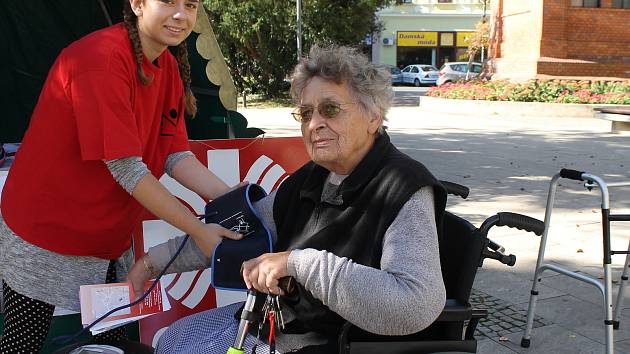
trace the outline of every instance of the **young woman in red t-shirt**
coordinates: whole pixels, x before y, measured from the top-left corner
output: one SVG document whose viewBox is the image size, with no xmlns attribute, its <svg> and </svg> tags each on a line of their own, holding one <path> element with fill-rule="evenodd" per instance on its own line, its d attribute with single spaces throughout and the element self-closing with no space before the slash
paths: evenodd
<svg viewBox="0 0 630 354">
<path fill-rule="evenodd" d="M 228 186 L 201 164 L 189 150 L 184 121 L 184 111 L 193 116 L 197 108 L 190 87 L 190 70 L 184 41 L 193 29 L 201 2 L 197 0 L 130 0 L 125 2 L 124 22 L 90 34 L 64 49 L 51 69 L 19 151 L 9 173 L 2 195 L 0 230 L 0 275 L 3 280 L 5 319 L 0 352 L 39 352 L 47 334 L 55 307 L 79 310 L 78 289 L 79 285 L 116 281 L 127 269 L 122 259 L 130 256 L 130 234 L 145 209 L 189 235 L 208 257 L 222 237 L 238 239 L 240 235 L 214 224 L 205 224 L 198 219 L 159 183 L 158 179 L 164 172 L 205 199 L 215 198 L 229 190 Z M 170 46 L 177 47 L 175 58 L 166 48 Z"/>
</svg>

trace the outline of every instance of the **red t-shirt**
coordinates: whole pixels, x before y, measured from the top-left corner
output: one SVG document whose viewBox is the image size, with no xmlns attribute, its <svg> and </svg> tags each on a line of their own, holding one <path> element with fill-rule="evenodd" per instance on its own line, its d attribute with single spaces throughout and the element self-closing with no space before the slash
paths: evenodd
<svg viewBox="0 0 630 354">
<path fill-rule="evenodd" d="M 147 86 L 142 85 L 138 76 L 136 64 L 126 28 L 121 23 L 93 33 L 75 42 L 63 50 L 50 71 L 20 148 L 8 176 L 2 195 L 1 212 L 8 226 L 23 239 L 42 248 L 62 254 L 100 257 L 106 259 L 118 258 L 131 244 L 130 235 L 144 208 L 115 181 L 103 161 L 132 156 L 140 156 L 156 178 L 162 175 L 166 158 L 170 153 L 189 149 L 184 120 L 183 86 L 180 78 L 176 59 L 166 49 L 153 64 L 144 58 L 143 68 L 146 74 L 153 77 L 153 82 Z"/>
</svg>

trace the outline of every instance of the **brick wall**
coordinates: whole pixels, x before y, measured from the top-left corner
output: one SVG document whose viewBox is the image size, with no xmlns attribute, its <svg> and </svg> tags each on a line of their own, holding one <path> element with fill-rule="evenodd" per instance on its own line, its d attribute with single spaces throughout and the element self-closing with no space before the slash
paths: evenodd
<svg viewBox="0 0 630 354">
<path fill-rule="evenodd" d="M 525 1 L 495 0 L 493 4 L 495 11 L 500 10 L 501 30 L 496 32 L 503 34 L 499 40 L 495 39 L 493 51 L 500 54 L 492 63 L 497 78 L 509 78 L 519 80 L 535 77 L 539 75 L 630 78 L 630 13 L 630 9 L 612 9 L 612 0 L 601 0 L 602 8 L 579 8 L 570 6 L 570 0 L 535 0 Z M 498 18 L 495 12 L 494 21 Z"/>
<path fill-rule="evenodd" d="M 575 30 L 567 31 L 566 42 L 567 40 L 567 55 L 572 58 L 579 59 L 586 58 L 584 59 L 594 58 L 600 56 L 610 57 L 614 60 L 616 57 L 620 62 L 626 60 L 630 63 L 630 9 L 623 9 L 601 8 L 597 9 L 575 8 L 569 8 L 567 12 L 567 27 Z"/>
<path fill-rule="evenodd" d="M 540 42 L 542 26 L 541 12 L 543 0 L 520 1 L 504 0 L 498 0 L 493 4 L 495 11 L 493 15 L 494 21 L 499 21 L 501 25 L 500 29 L 494 31 L 495 37 L 491 40 L 495 41 L 495 52 L 499 52 L 499 56 L 492 63 L 495 78 L 509 78 L 515 80 L 526 80 L 535 76 L 537 68 L 537 60 L 540 54 Z M 541 6 L 531 6 L 536 2 Z"/>
<path fill-rule="evenodd" d="M 550 1 L 545 1 L 543 5 L 541 40 L 541 47 L 540 51 L 542 57 L 567 58 L 567 43 L 566 38 L 568 26 L 567 19 L 567 9 L 570 4 L 570 0 L 552 0 Z"/>
<path fill-rule="evenodd" d="M 615 79 L 626 78 L 630 77 L 630 64 L 604 63 L 591 62 L 571 61 L 564 62 L 549 60 L 551 58 L 541 58 L 537 64 L 537 76 L 541 75 L 545 75 L 569 77 L 578 77 L 582 79 L 596 78 L 601 79 L 606 78 Z"/>
</svg>

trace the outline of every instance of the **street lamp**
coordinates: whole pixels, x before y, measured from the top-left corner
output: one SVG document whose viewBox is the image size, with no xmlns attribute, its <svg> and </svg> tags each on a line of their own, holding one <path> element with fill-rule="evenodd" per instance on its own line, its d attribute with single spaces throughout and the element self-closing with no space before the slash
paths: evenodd
<svg viewBox="0 0 630 354">
<path fill-rule="evenodd" d="M 296 0 L 296 14 L 297 18 L 296 21 L 297 43 L 297 61 L 299 62 L 301 58 L 302 48 L 302 38 L 301 27 L 302 23 L 301 14 L 301 0 Z"/>
</svg>

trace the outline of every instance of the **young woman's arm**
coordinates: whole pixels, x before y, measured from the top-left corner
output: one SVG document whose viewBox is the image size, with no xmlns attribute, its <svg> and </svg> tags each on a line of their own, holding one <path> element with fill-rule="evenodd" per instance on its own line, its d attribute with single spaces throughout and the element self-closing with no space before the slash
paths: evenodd
<svg viewBox="0 0 630 354">
<path fill-rule="evenodd" d="M 190 210 L 183 205 L 151 174 L 145 174 L 138 182 L 131 195 L 141 204 L 154 215 L 190 235 L 195 242 L 206 256 L 210 256 L 214 248 L 220 241 L 222 237 L 226 237 L 234 239 L 240 239 L 241 235 L 235 232 L 226 229 L 216 224 L 206 224 L 196 218 Z"/>
<path fill-rule="evenodd" d="M 199 195 L 203 198 L 210 200 L 215 198 L 227 192 L 231 188 L 220 179 L 205 166 L 191 153 L 179 158 L 172 166 L 167 166 L 166 170 L 169 175 L 180 183 L 185 187 L 191 190 Z"/>
<path fill-rule="evenodd" d="M 115 180 L 142 205 L 156 216 L 190 235 L 205 255 L 210 256 L 214 248 L 222 237 L 238 238 L 240 236 L 215 224 L 206 224 L 196 218 L 191 211 L 178 201 L 150 172 L 139 156 L 130 157 L 112 160 L 105 162 Z"/>
</svg>

